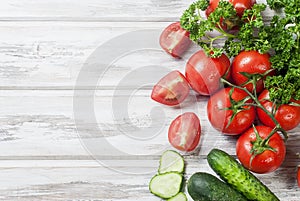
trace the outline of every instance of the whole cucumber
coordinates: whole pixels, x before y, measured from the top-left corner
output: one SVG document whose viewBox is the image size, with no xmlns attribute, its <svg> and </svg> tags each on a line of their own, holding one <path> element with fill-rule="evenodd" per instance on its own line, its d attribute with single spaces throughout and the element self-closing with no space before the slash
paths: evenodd
<svg viewBox="0 0 300 201">
<path fill-rule="evenodd" d="M 237 191 L 225 183 L 214 176 L 208 173 L 200 172 L 193 174 L 190 178 L 187 185 L 188 192 L 193 199 L 193 200 L 198 201 L 247 201 L 247 199 Z"/>
<path fill-rule="evenodd" d="M 226 182 L 235 189 L 245 196 L 248 200 L 261 201 L 280 201 L 262 182 L 246 169 L 231 156 L 225 152 L 221 150 L 217 149 L 212 149 L 207 157 L 208 162 L 211 168 Z"/>
</svg>

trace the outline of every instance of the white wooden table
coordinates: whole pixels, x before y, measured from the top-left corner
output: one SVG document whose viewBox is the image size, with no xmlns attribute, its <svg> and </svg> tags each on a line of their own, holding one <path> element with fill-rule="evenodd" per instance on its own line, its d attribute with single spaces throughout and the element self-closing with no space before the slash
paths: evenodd
<svg viewBox="0 0 300 201">
<path fill-rule="evenodd" d="M 173 0 L 99 0 L 1 0 L 0 5 L 0 122 L 0 200 L 117 200 L 131 201 L 160 200 L 148 192 L 148 182 L 157 169 L 159 156 L 165 149 L 172 149 L 167 141 L 166 133 L 171 120 L 184 111 L 195 111 L 201 119 L 202 131 L 201 143 L 195 152 L 185 155 L 187 165 L 186 174 L 187 178 L 196 171 L 204 171 L 213 173 L 206 161 L 206 155 L 212 147 L 220 148 L 234 155 L 236 138 L 222 135 L 214 130 L 208 123 L 205 108 L 207 98 L 191 95 L 181 108 L 170 108 L 161 106 L 150 99 L 151 83 L 147 83 L 150 77 L 157 75 L 156 79 L 166 70 L 178 69 L 183 72 L 186 59 L 199 48 L 194 45 L 182 60 L 175 60 L 158 48 L 139 49 L 120 56 L 110 63 L 98 59 L 96 67 L 91 63 L 90 56 L 105 45 L 107 52 L 112 52 L 118 49 L 113 43 L 117 36 L 121 37 L 134 31 L 148 29 L 161 31 L 165 26 L 178 19 L 182 12 L 193 1 Z M 288 142 L 286 160 L 280 169 L 268 175 L 256 175 L 284 201 L 300 201 L 300 192 L 296 183 L 296 167 L 300 162 L 299 156 L 300 148 L 300 127 L 290 131 L 290 138 Z M 92 65 L 84 83 L 77 81 L 83 67 Z M 91 100 L 96 121 L 89 121 L 89 115 L 85 110 Z M 97 65 L 107 67 L 107 71 L 100 75 Z M 105 148 L 97 140 L 102 138 L 109 146 Z M 97 85 L 90 85 L 89 81 L 99 79 Z M 136 47 L 136 44 L 129 45 L 125 48 Z M 140 72 L 145 67 L 151 71 Z M 136 71 L 138 76 L 132 77 Z"/>
</svg>

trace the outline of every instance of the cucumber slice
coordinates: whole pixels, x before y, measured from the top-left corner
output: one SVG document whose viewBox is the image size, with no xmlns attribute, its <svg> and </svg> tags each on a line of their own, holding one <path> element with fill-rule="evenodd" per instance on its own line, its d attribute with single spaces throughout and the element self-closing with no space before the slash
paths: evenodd
<svg viewBox="0 0 300 201">
<path fill-rule="evenodd" d="M 183 193 L 181 192 L 179 193 L 173 197 L 167 200 L 168 201 L 188 201 L 186 195 Z"/>
<path fill-rule="evenodd" d="M 181 186 L 183 181 L 183 177 L 181 174 L 173 172 L 169 172 L 164 174 L 156 175 L 151 179 L 149 186 L 150 192 L 155 195 L 161 198 L 166 199 L 170 198 L 178 194 L 181 190 Z"/>
<path fill-rule="evenodd" d="M 170 150 L 166 150 L 162 155 L 160 159 L 160 163 L 158 171 L 160 175 L 161 174 L 169 172 L 174 172 L 183 173 L 184 169 L 184 160 L 183 158 L 178 152 Z"/>
</svg>

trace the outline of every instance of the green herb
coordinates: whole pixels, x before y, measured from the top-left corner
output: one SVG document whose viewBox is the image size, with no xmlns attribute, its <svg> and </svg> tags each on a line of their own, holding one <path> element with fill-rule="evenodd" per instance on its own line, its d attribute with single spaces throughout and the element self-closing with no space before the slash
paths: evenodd
<svg viewBox="0 0 300 201">
<path fill-rule="evenodd" d="M 269 0 L 268 3 L 271 8 L 277 9 L 282 8 L 284 13 L 284 17 L 274 16 L 269 27 L 266 28 L 269 34 L 269 41 L 273 50 L 275 53 L 270 59 L 272 66 L 277 72 L 277 76 L 268 77 L 265 83 L 266 87 L 270 92 L 270 97 L 272 101 L 276 101 L 280 104 L 288 104 L 291 98 L 298 100 L 300 100 L 300 0 Z"/>
<path fill-rule="evenodd" d="M 182 27 L 190 32 L 190 39 L 197 43 L 199 45 L 205 50 L 206 54 L 212 57 L 220 57 L 224 50 L 224 48 L 215 46 L 215 41 L 226 38 L 236 38 L 236 36 L 232 34 L 226 32 L 222 27 L 221 18 L 228 19 L 232 20 L 233 17 L 236 18 L 236 12 L 232 5 L 228 2 L 220 1 L 217 9 L 206 19 L 201 16 L 201 11 L 204 11 L 209 5 L 207 0 L 199 0 L 191 5 L 183 14 L 180 21 Z M 219 34 L 216 36 L 212 36 L 212 31 L 217 31 Z"/>
<path fill-rule="evenodd" d="M 291 0 L 267 0 L 267 4 L 271 7 L 269 8 L 275 9 L 279 9 L 281 8 L 289 2 Z"/>
<path fill-rule="evenodd" d="M 275 101 L 279 104 L 287 104 L 293 98 L 300 101 L 300 78 L 299 74 L 300 64 L 300 0 L 267 0 L 269 7 L 278 11 L 281 9 L 281 15 L 274 15 L 270 24 L 264 23 L 262 13 L 266 8 L 266 4 L 256 4 L 250 9 L 245 10 L 241 18 L 238 17 L 232 4 L 226 1 L 221 0 L 215 11 L 210 14 L 208 18 L 202 17 L 203 13 L 209 5 L 209 0 L 198 0 L 189 7 L 183 14 L 180 21 L 183 28 L 189 31 L 191 39 L 204 49 L 207 55 L 213 57 L 218 57 L 225 52 L 229 57 L 233 57 L 243 50 L 255 50 L 261 53 L 269 53 L 272 55 L 270 59 L 273 68 L 276 72 L 276 76 L 268 76 L 265 83 L 266 88 L 270 91 L 270 97 L 271 101 Z M 236 26 L 240 29 L 232 33 L 231 29 Z"/>
<path fill-rule="evenodd" d="M 207 19 L 201 16 L 201 11 L 204 11 L 209 5 L 207 0 L 199 0 L 192 4 L 183 14 L 180 21 L 182 27 L 190 32 L 190 38 L 205 50 L 206 54 L 212 57 L 219 57 L 224 52 L 226 52 L 228 56 L 236 56 L 242 49 L 249 50 L 257 50 L 262 53 L 266 52 L 270 49 L 270 45 L 267 40 L 268 33 L 262 32 L 258 34 L 256 33 L 257 29 L 262 28 L 264 25 L 263 19 L 261 13 L 267 6 L 263 4 L 255 4 L 252 9 L 246 10 L 241 18 L 239 18 L 232 4 L 226 1 L 220 1 L 217 8 L 209 15 Z M 236 33 L 229 33 L 235 27 L 240 27 L 240 30 Z M 219 45 L 221 40 L 225 41 L 223 46 L 219 46 L 215 43 L 217 40 Z M 216 36 L 212 34 L 213 31 L 218 33 Z"/>
</svg>

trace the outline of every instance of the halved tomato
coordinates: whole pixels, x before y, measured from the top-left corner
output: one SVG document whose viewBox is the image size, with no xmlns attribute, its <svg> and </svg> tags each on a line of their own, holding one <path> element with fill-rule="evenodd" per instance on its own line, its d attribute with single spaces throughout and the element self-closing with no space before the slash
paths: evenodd
<svg viewBox="0 0 300 201">
<path fill-rule="evenodd" d="M 154 87 L 152 91 L 151 98 L 156 101 L 163 104 L 171 106 L 179 104 L 185 100 L 189 93 L 190 89 L 189 85 L 183 74 L 176 70 L 171 72 L 162 78 Z"/>
<path fill-rule="evenodd" d="M 191 43 L 191 41 L 189 38 L 189 32 L 185 30 L 181 27 L 180 22 L 175 22 L 166 27 L 164 30 L 161 34 L 159 42 L 160 42 L 160 46 L 169 54 L 174 57 L 179 58 L 183 55 L 183 53 L 187 50 Z"/>
<path fill-rule="evenodd" d="M 168 138 L 171 145 L 177 149 L 181 151 L 188 151 L 186 152 L 192 151 L 196 148 L 200 140 L 201 130 L 200 120 L 199 119 L 195 113 L 191 112 L 186 112 L 179 116 L 174 120 L 172 122 L 169 128 L 168 134 Z"/>
</svg>

